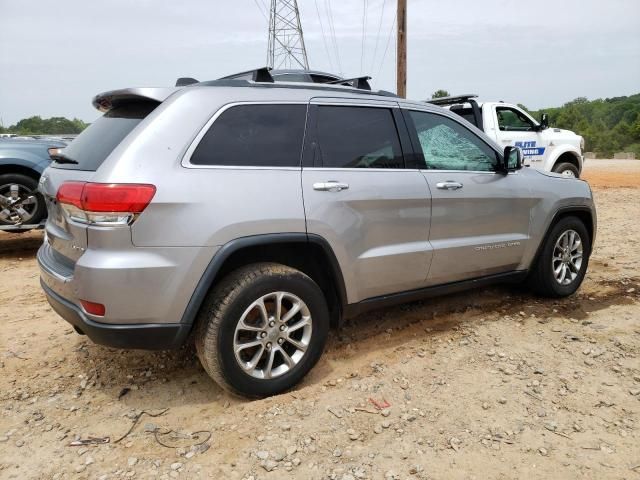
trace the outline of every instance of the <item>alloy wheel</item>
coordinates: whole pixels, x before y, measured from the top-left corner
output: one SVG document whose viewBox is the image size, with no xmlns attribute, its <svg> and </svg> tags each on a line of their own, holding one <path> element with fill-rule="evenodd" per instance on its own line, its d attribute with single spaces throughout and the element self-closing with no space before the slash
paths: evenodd
<svg viewBox="0 0 640 480">
<path fill-rule="evenodd" d="M 36 196 L 26 186 L 14 183 L 0 185 L 0 222 L 2 222 L 14 225 L 28 224 L 33 217 L 38 207 L 38 201 Z"/>
<path fill-rule="evenodd" d="M 573 230 L 565 230 L 559 237 L 554 247 L 552 255 L 552 270 L 556 281 L 561 285 L 569 285 L 575 280 L 579 273 L 583 260 L 583 249 L 582 240 L 579 234 Z"/>
<path fill-rule="evenodd" d="M 304 356 L 310 344 L 312 332 L 312 319 L 310 311 L 305 302 L 292 293 L 277 291 L 263 296 L 254 301 L 244 312 L 236 326 L 233 346 L 236 360 L 243 371 L 255 378 L 270 379 L 278 377 L 288 372 L 298 364 Z"/>
</svg>

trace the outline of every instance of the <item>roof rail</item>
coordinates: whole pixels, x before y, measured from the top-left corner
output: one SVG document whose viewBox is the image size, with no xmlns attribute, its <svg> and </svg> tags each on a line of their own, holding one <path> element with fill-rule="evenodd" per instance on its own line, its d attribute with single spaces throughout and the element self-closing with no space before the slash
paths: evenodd
<svg viewBox="0 0 640 480">
<path fill-rule="evenodd" d="M 356 77 L 345 79 L 336 80 L 325 83 L 330 84 L 336 84 L 340 85 L 341 84 L 350 83 L 352 87 L 363 90 L 371 90 L 371 85 L 367 82 L 373 77 L 367 76 L 362 76 L 360 77 Z"/>
<path fill-rule="evenodd" d="M 479 96 L 475 94 L 462 94 L 464 95 L 451 96 L 431 99 L 424 102 L 440 106 L 445 105 L 452 105 L 458 103 L 463 103 L 467 102 L 471 99 L 477 98 Z"/>
<path fill-rule="evenodd" d="M 255 82 L 266 83 L 274 83 L 274 80 L 270 73 L 271 67 L 262 67 L 259 68 L 222 77 L 218 80 L 230 80 L 234 79 L 251 80 Z"/>
<path fill-rule="evenodd" d="M 376 91 L 372 91 L 368 81 L 372 77 L 364 76 L 346 79 L 339 79 L 325 83 L 303 82 L 276 82 L 270 72 L 273 70 L 269 67 L 263 67 L 246 71 L 222 77 L 216 80 L 202 81 L 197 84 L 201 86 L 240 87 L 255 86 L 275 88 L 304 89 L 333 90 L 337 87 L 345 87 L 353 89 L 354 93 L 370 94 L 388 97 L 397 97 L 396 93 L 380 90 Z"/>
</svg>

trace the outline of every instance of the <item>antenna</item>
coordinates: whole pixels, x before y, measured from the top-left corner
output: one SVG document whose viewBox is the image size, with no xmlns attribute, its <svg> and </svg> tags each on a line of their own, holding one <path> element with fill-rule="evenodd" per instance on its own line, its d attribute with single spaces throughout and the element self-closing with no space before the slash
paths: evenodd
<svg viewBox="0 0 640 480">
<path fill-rule="evenodd" d="M 309 69 L 306 50 L 304 42 L 298 7 L 297 0 L 271 0 L 269 24 L 269 42 L 267 58 L 267 63 L 269 67 L 277 69 L 280 68 L 296 68 Z"/>
</svg>

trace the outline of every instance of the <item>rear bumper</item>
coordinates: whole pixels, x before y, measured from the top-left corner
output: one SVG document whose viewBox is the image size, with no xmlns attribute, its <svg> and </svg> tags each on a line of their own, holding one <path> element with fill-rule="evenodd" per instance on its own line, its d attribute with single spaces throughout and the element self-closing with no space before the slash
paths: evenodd
<svg viewBox="0 0 640 480">
<path fill-rule="evenodd" d="M 87 335 L 96 343 L 119 348 L 154 349 L 169 349 L 178 347 L 185 342 L 192 328 L 192 321 L 183 321 L 183 314 L 195 287 L 202 274 L 199 268 L 204 269 L 213 249 L 195 248 L 133 248 L 114 251 L 109 250 L 85 251 L 75 265 L 65 261 L 45 242 L 38 251 L 37 258 L 39 264 L 41 285 L 53 309 L 68 322 Z M 82 308 L 80 298 L 105 305 L 106 316 L 91 315 Z"/>
<path fill-rule="evenodd" d="M 184 343 L 190 331 L 190 325 L 182 324 L 110 324 L 96 322 L 88 318 L 80 308 L 56 293 L 41 279 L 41 285 L 53 310 L 69 323 L 85 334 L 95 343 L 111 347 L 127 349 L 164 350 L 176 348 Z"/>
</svg>

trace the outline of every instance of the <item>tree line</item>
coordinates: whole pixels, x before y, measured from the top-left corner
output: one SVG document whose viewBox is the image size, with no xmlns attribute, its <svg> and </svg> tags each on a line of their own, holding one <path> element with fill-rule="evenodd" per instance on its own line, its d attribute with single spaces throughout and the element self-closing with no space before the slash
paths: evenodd
<svg viewBox="0 0 640 480">
<path fill-rule="evenodd" d="M 0 133 L 9 133 L 21 135 L 76 134 L 81 132 L 89 125 L 82 120 L 75 118 L 71 120 L 64 117 L 52 117 L 45 120 L 39 116 L 33 116 L 21 120 L 14 125 L 5 128 L 0 125 Z"/>
<path fill-rule="evenodd" d="M 554 127 L 566 129 L 574 131 L 585 138 L 585 151 L 596 152 L 598 157 L 610 157 L 617 152 L 633 152 L 640 158 L 640 94 L 593 100 L 589 101 L 586 97 L 579 97 L 557 108 L 548 108 L 530 112 L 537 120 L 542 112 L 546 112 L 549 116 L 549 124 Z"/>
</svg>

